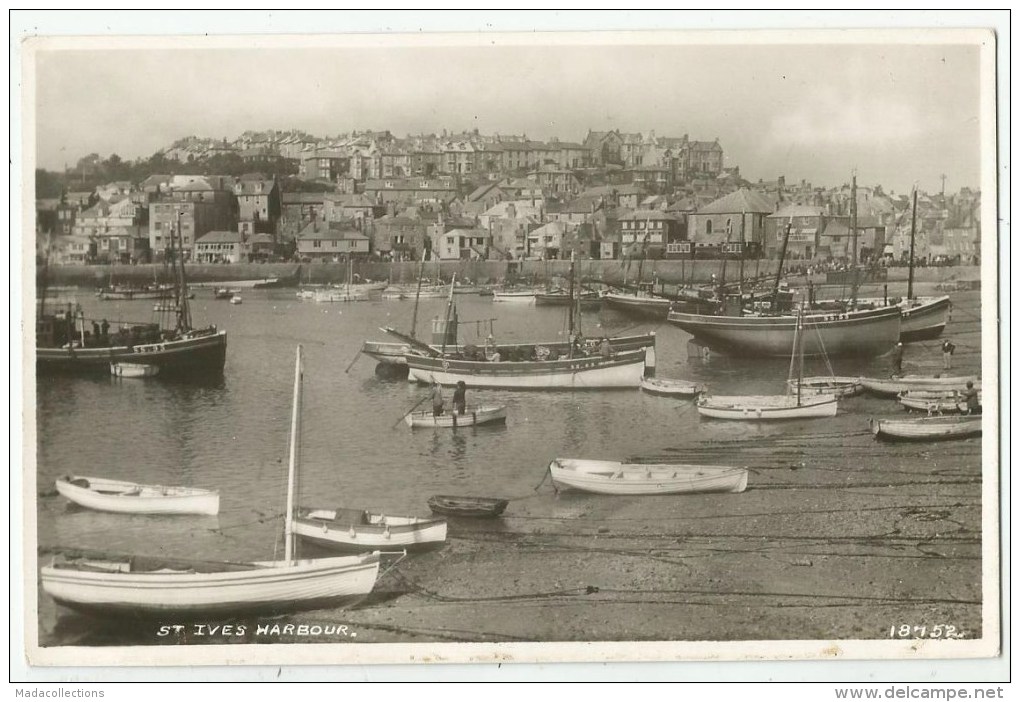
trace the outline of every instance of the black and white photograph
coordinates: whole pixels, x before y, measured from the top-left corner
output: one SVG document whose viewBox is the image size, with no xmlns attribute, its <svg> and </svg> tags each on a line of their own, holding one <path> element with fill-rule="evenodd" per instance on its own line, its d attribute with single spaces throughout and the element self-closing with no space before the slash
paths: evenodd
<svg viewBox="0 0 1020 702">
<path fill-rule="evenodd" d="M 20 43 L 20 175 L 11 210 L 20 209 L 20 381 L 11 412 L 24 410 L 23 461 L 12 460 L 12 533 L 24 542 L 11 576 L 23 591 L 25 651 L 30 666 L 390 664 L 995 658 L 1001 646 L 999 327 L 996 32 L 982 27 L 534 32 L 240 33 L 176 34 L 175 32 L 25 36 Z"/>
</svg>

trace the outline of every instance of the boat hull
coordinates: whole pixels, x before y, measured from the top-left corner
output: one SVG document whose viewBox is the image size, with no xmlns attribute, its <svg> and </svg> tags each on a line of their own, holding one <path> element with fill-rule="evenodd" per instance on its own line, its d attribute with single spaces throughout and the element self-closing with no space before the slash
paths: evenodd
<svg viewBox="0 0 1020 702">
<path fill-rule="evenodd" d="M 641 382 L 640 386 L 643 391 L 650 394 L 661 396 L 672 397 L 691 398 L 696 396 L 705 391 L 704 386 L 693 382 L 687 381 L 670 379 L 650 378 L 645 377 Z"/>
<path fill-rule="evenodd" d="M 862 378 L 861 382 L 866 390 L 871 393 L 884 396 L 897 395 L 906 391 L 965 391 L 967 381 L 973 382 L 975 387 L 980 390 L 980 379 L 975 376 L 953 376 L 945 377 L 909 376 L 886 378 Z"/>
<path fill-rule="evenodd" d="M 666 320 L 672 303 L 666 299 L 610 294 L 603 295 L 603 300 L 606 306 L 631 316 L 639 318 L 661 321 Z"/>
<path fill-rule="evenodd" d="M 924 297 L 901 301 L 897 306 L 901 312 L 901 325 L 899 341 L 904 342 L 912 342 L 935 339 L 941 335 L 949 321 L 952 307 L 949 295 L 939 297 Z M 871 303 L 877 306 L 881 306 L 884 300 L 878 299 L 858 301 L 862 303 Z"/>
<path fill-rule="evenodd" d="M 364 341 L 361 351 L 381 363 L 387 364 L 406 365 L 406 356 L 414 350 L 409 344 L 398 342 L 386 342 Z M 535 346 L 544 346 L 560 355 L 567 352 L 570 343 L 563 341 L 513 344 L 498 344 L 497 348 L 503 358 L 513 357 L 516 352 L 530 352 Z M 656 339 L 655 333 L 611 338 L 610 343 L 613 351 L 622 352 L 654 347 Z M 458 345 L 445 347 L 445 354 L 453 356 L 463 353 L 465 347 Z M 431 344 L 431 348 L 437 352 L 443 352 L 442 347 Z M 593 339 L 594 347 L 597 351 L 598 339 Z"/>
<path fill-rule="evenodd" d="M 41 568 L 42 589 L 59 604 L 82 611 L 137 617 L 228 615 L 243 613 L 278 613 L 324 605 L 353 604 L 365 598 L 372 590 L 379 571 L 379 553 L 365 555 L 286 562 L 253 563 L 249 569 L 214 572 L 159 571 L 147 572 L 94 572 L 52 565 Z"/>
<path fill-rule="evenodd" d="M 226 331 L 211 331 L 207 333 L 192 334 L 182 339 L 132 346 L 89 348 L 58 348 L 36 347 L 36 367 L 38 373 L 92 373 L 109 374 L 111 363 L 132 363 L 158 367 L 160 376 L 190 377 L 208 375 L 222 375 L 226 357 Z"/>
<path fill-rule="evenodd" d="M 911 390 L 899 393 L 897 397 L 898 401 L 906 410 L 923 411 L 932 414 L 960 413 L 966 410 L 966 403 L 961 393 L 955 390 L 947 391 L 935 391 Z M 981 395 L 979 392 L 978 397 L 979 406 L 981 401 Z"/>
<path fill-rule="evenodd" d="M 436 417 L 431 411 L 413 412 L 405 417 L 406 424 L 412 428 L 455 428 L 505 422 L 507 413 L 506 406 L 484 406 L 480 407 L 468 407 L 463 414 L 448 412 Z"/>
<path fill-rule="evenodd" d="M 872 420 L 872 431 L 878 439 L 901 441 L 935 441 L 961 439 L 982 435 L 982 415 L 969 415 L 968 416 L 930 417 L 909 420 L 887 419 Z"/>
<path fill-rule="evenodd" d="M 308 514 L 336 514 L 336 510 L 304 510 L 293 521 L 293 531 L 299 538 L 324 548 L 347 551 L 370 551 L 378 549 L 406 549 L 411 550 L 439 545 L 445 542 L 447 534 L 447 523 L 440 519 L 396 518 L 373 515 L 373 521 L 314 518 Z"/>
<path fill-rule="evenodd" d="M 550 462 L 549 471 L 555 485 L 598 494 L 617 495 L 657 495 L 714 492 L 741 492 L 746 489 L 748 473 L 746 469 L 718 466 L 675 465 L 665 464 L 655 465 L 623 464 L 618 462 L 580 459 L 558 459 Z"/>
<path fill-rule="evenodd" d="M 499 303 L 505 303 L 523 305 L 536 305 L 536 293 L 532 292 L 494 292 L 492 297 L 494 302 Z"/>
<path fill-rule="evenodd" d="M 139 378 L 152 377 L 158 374 L 159 370 L 158 366 L 144 364 L 126 363 L 114 363 L 109 365 L 111 374 L 116 377 L 131 378 Z"/>
<path fill-rule="evenodd" d="M 553 306 L 568 307 L 570 303 L 570 296 L 566 294 L 546 293 L 540 293 L 535 295 L 535 304 L 538 306 Z M 576 303 L 583 309 L 597 309 L 601 307 L 602 303 L 602 299 L 597 295 L 585 295 L 575 298 Z"/>
<path fill-rule="evenodd" d="M 74 476 L 70 479 L 60 479 L 56 480 L 56 489 L 60 495 L 80 506 L 100 511 L 123 513 L 164 515 L 181 514 L 216 515 L 219 511 L 219 492 L 189 488 L 138 485 L 133 483 L 89 477 Z M 89 487 L 82 487 L 73 481 L 87 481 Z M 127 494 L 136 490 L 138 494 Z"/>
<path fill-rule="evenodd" d="M 795 378 L 788 380 L 787 384 L 791 394 L 796 394 L 799 384 L 801 395 L 834 395 L 838 397 L 850 397 L 858 395 L 863 392 L 864 387 L 859 377 L 830 376 L 805 377 L 798 382 Z"/>
<path fill-rule="evenodd" d="M 646 350 L 618 353 L 606 359 L 598 356 L 550 361 L 503 362 L 470 361 L 444 358 L 429 358 L 413 355 L 408 355 L 409 381 L 425 384 L 435 382 L 450 386 L 462 381 L 472 388 L 549 389 L 586 389 L 638 387 L 645 372 Z"/>
<path fill-rule="evenodd" d="M 738 397 L 714 396 L 704 397 L 697 403 L 698 411 L 701 416 L 718 419 L 748 421 L 764 421 L 832 417 L 836 415 L 838 407 L 837 397 L 829 395 L 817 395 L 803 399 L 799 405 L 795 396 L 742 396 Z"/>
<path fill-rule="evenodd" d="M 437 495 L 428 499 L 428 504 L 432 512 L 450 517 L 481 518 L 495 518 L 501 515 L 508 505 L 508 500 L 496 498 L 445 496 Z"/>
<path fill-rule="evenodd" d="M 797 320 L 796 316 L 760 317 L 751 316 L 741 317 L 691 314 L 673 311 L 669 314 L 668 321 L 694 336 L 695 340 L 716 351 L 731 355 L 753 357 L 789 357 L 794 342 Z M 899 339 L 901 320 L 900 310 L 894 306 L 881 309 L 834 314 L 811 314 L 803 317 L 803 356 L 875 356 L 887 352 Z"/>
</svg>

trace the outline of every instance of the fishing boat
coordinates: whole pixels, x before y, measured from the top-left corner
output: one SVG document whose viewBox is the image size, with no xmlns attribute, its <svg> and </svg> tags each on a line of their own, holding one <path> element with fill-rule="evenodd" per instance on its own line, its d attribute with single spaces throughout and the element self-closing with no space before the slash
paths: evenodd
<svg viewBox="0 0 1020 702">
<path fill-rule="evenodd" d="M 640 386 L 643 391 L 650 394 L 670 397 L 691 398 L 705 392 L 705 387 L 698 383 L 679 379 L 653 378 L 646 377 L 642 379 Z"/>
<path fill-rule="evenodd" d="M 140 514 L 184 514 L 217 515 L 219 510 L 219 492 L 198 488 L 140 484 L 132 482 L 84 476 L 66 476 L 56 480 L 56 488 L 59 494 L 78 505 L 100 511 Z"/>
<path fill-rule="evenodd" d="M 563 290 L 543 292 L 535 293 L 535 302 L 536 306 L 566 306 L 570 304 L 570 297 L 567 291 Z M 591 291 L 585 291 L 576 296 L 576 304 L 583 309 L 597 309 L 601 307 L 602 303 L 602 298 L 597 292 Z"/>
<path fill-rule="evenodd" d="M 108 557 L 65 557 L 41 568 L 41 588 L 59 604 L 75 609 L 110 614 L 152 617 L 192 618 L 214 615 L 236 616 L 243 613 L 275 613 L 326 606 L 334 607 L 359 602 L 371 592 L 378 576 L 381 555 L 378 551 L 351 556 L 316 559 L 296 559 L 293 525 L 295 484 L 297 475 L 297 435 L 302 375 L 301 350 L 297 351 L 285 528 L 285 551 L 283 560 L 243 562 L 132 556 Z"/>
<path fill-rule="evenodd" d="M 240 294 L 235 294 L 229 299 L 230 304 L 237 305 L 243 303 L 243 299 Z"/>
<path fill-rule="evenodd" d="M 960 390 L 906 390 L 897 395 L 898 402 L 907 410 L 925 411 L 931 414 L 959 413 L 966 410 L 966 403 Z M 981 396 L 978 392 L 978 401 L 980 406 Z"/>
<path fill-rule="evenodd" d="M 785 395 L 718 396 L 704 395 L 698 399 L 697 406 L 700 415 L 711 418 L 732 420 L 757 421 L 834 417 L 839 406 L 836 394 L 805 394 L 803 390 L 803 342 L 804 338 L 802 314 L 798 314 L 791 359 L 791 376 L 795 364 L 798 370 L 792 386 L 787 382 L 792 391 Z"/>
<path fill-rule="evenodd" d="M 714 492 L 739 493 L 746 489 L 748 477 L 747 469 L 724 466 L 677 464 L 629 464 L 613 461 L 557 458 L 550 463 L 549 472 L 555 486 L 561 486 L 593 493 L 613 495 L 657 495 Z"/>
<path fill-rule="evenodd" d="M 977 389 L 981 389 L 980 379 L 976 376 L 907 375 L 888 378 L 861 378 L 861 382 L 867 391 L 876 395 L 893 396 L 908 391 L 922 390 L 927 391 L 962 391 L 966 389 L 967 382 L 972 382 Z"/>
<path fill-rule="evenodd" d="M 536 305 L 536 297 L 540 291 L 536 290 L 515 290 L 493 290 L 492 302 L 519 304 L 524 305 Z"/>
<path fill-rule="evenodd" d="M 790 393 L 795 393 L 799 390 L 803 395 L 833 395 L 837 397 L 850 397 L 858 395 L 863 392 L 864 387 L 860 377 L 836 376 L 816 376 L 799 379 L 791 379 L 787 381 Z"/>
<path fill-rule="evenodd" d="M 122 363 L 110 363 L 110 374 L 116 377 L 131 378 L 143 378 L 156 376 L 159 372 L 159 366 L 145 364 L 120 362 Z"/>
<path fill-rule="evenodd" d="M 388 286 L 381 291 L 381 298 L 387 300 L 405 300 L 418 298 L 422 299 L 433 298 L 442 298 L 446 296 L 447 290 L 445 286 L 441 285 L 422 285 L 419 291 L 418 286 L 410 285 L 405 286 Z"/>
<path fill-rule="evenodd" d="M 959 439 L 982 435 L 982 415 L 957 415 L 955 416 L 934 416 L 912 419 L 871 419 L 871 429 L 877 438 L 882 439 L 913 441 L 929 441 Z"/>
<path fill-rule="evenodd" d="M 299 508 L 294 521 L 294 531 L 301 539 L 325 548 L 350 551 L 368 551 L 385 548 L 414 549 L 437 546 L 445 542 L 447 533 L 446 520 L 431 518 L 390 516 L 357 509 L 341 508 L 332 509 L 314 508 Z"/>
<path fill-rule="evenodd" d="M 122 324 L 116 332 L 101 335 L 87 334 L 87 321 L 81 306 L 69 303 L 63 311 L 45 309 L 45 287 L 42 288 L 36 325 L 36 368 L 38 373 L 109 373 L 110 363 L 134 363 L 158 367 L 160 376 L 195 378 L 222 375 L 226 357 L 227 333 L 212 326 L 197 329 L 192 326 L 188 289 L 183 258 L 175 254 L 180 227 L 179 220 L 176 229 L 171 229 L 168 254 L 174 278 L 175 307 L 171 312 L 161 314 L 159 322 Z M 99 320 L 92 320 L 94 329 Z"/>
<path fill-rule="evenodd" d="M 155 284 L 138 286 L 124 285 L 113 285 L 99 290 L 97 296 L 102 300 L 123 300 L 127 301 L 149 299 L 160 299 L 174 296 L 174 284 L 166 283 Z"/>
<path fill-rule="evenodd" d="M 743 316 L 706 315 L 680 312 L 675 310 L 668 314 L 668 321 L 692 335 L 696 341 L 720 353 L 745 357 L 782 357 L 788 355 L 798 326 L 797 317 L 793 315 L 748 314 Z M 803 325 L 809 332 L 805 334 L 804 355 L 810 357 L 876 356 L 887 352 L 899 339 L 901 319 L 899 308 L 890 306 L 878 309 L 843 312 L 819 313 L 810 310 L 803 315 Z"/>
<path fill-rule="evenodd" d="M 229 300 L 235 296 L 240 295 L 242 289 L 238 288 L 219 288 L 214 291 L 214 299 L 224 299 Z"/>
<path fill-rule="evenodd" d="M 428 504 L 432 512 L 450 517 L 477 518 L 494 518 L 500 516 L 505 510 L 509 502 L 505 499 L 482 497 L 469 497 L 436 495 L 429 498 Z"/>
<path fill-rule="evenodd" d="M 606 293 L 602 298 L 605 306 L 619 311 L 630 316 L 650 320 L 663 321 L 668 317 L 672 303 L 669 299 L 653 296 L 649 293 Z"/>
<path fill-rule="evenodd" d="M 462 415 L 451 412 L 436 416 L 429 410 L 409 413 L 405 417 L 406 424 L 412 428 L 432 427 L 437 428 L 454 428 L 506 422 L 507 413 L 505 405 L 489 406 L 467 407 Z"/>
</svg>

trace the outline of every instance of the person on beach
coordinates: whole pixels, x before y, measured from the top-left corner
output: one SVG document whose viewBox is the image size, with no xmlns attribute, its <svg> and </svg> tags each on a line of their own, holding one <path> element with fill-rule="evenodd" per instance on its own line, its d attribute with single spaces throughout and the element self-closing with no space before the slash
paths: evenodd
<svg viewBox="0 0 1020 702">
<path fill-rule="evenodd" d="M 892 354 L 893 376 L 898 376 L 902 375 L 902 364 L 904 352 L 903 344 L 899 341 L 894 348 Z"/>
<path fill-rule="evenodd" d="M 436 381 L 434 380 L 431 394 L 433 411 L 433 416 L 438 417 L 442 415 L 444 410 L 444 403 L 441 385 Z"/>
<path fill-rule="evenodd" d="M 981 414 L 981 408 L 978 390 L 974 386 L 973 381 L 967 381 L 966 388 L 963 393 L 963 399 L 966 405 L 966 414 Z"/>
<path fill-rule="evenodd" d="M 455 413 L 459 415 L 464 415 L 466 410 L 466 385 L 464 381 L 458 381 L 453 396 L 453 405 Z"/>
<path fill-rule="evenodd" d="M 951 369 L 952 356 L 955 350 L 955 346 L 948 338 L 942 343 L 943 365 L 944 369 L 948 370 Z"/>
</svg>

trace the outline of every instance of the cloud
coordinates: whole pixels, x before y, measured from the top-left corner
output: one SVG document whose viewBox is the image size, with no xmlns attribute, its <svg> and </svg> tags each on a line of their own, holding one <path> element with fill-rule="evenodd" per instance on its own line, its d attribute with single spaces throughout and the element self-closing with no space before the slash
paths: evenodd
<svg viewBox="0 0 1020 702">
<path fill-rule="evenodd" d="M 774 115 L 767 130 L 765 143 L 775 149 L 788 150 L 793 143 L 800 147 L 823 147 L 860 146 L 870 148 L 887 145 L 902 144 L 919 138 L 933 126 L 930 117 L 922 117 L 915 106 L 895 98 L 867 95 L 846 96 L 838 94 L 835 90 L 825 89 L 814 94 L 795 106 Z"/>
</svg>

